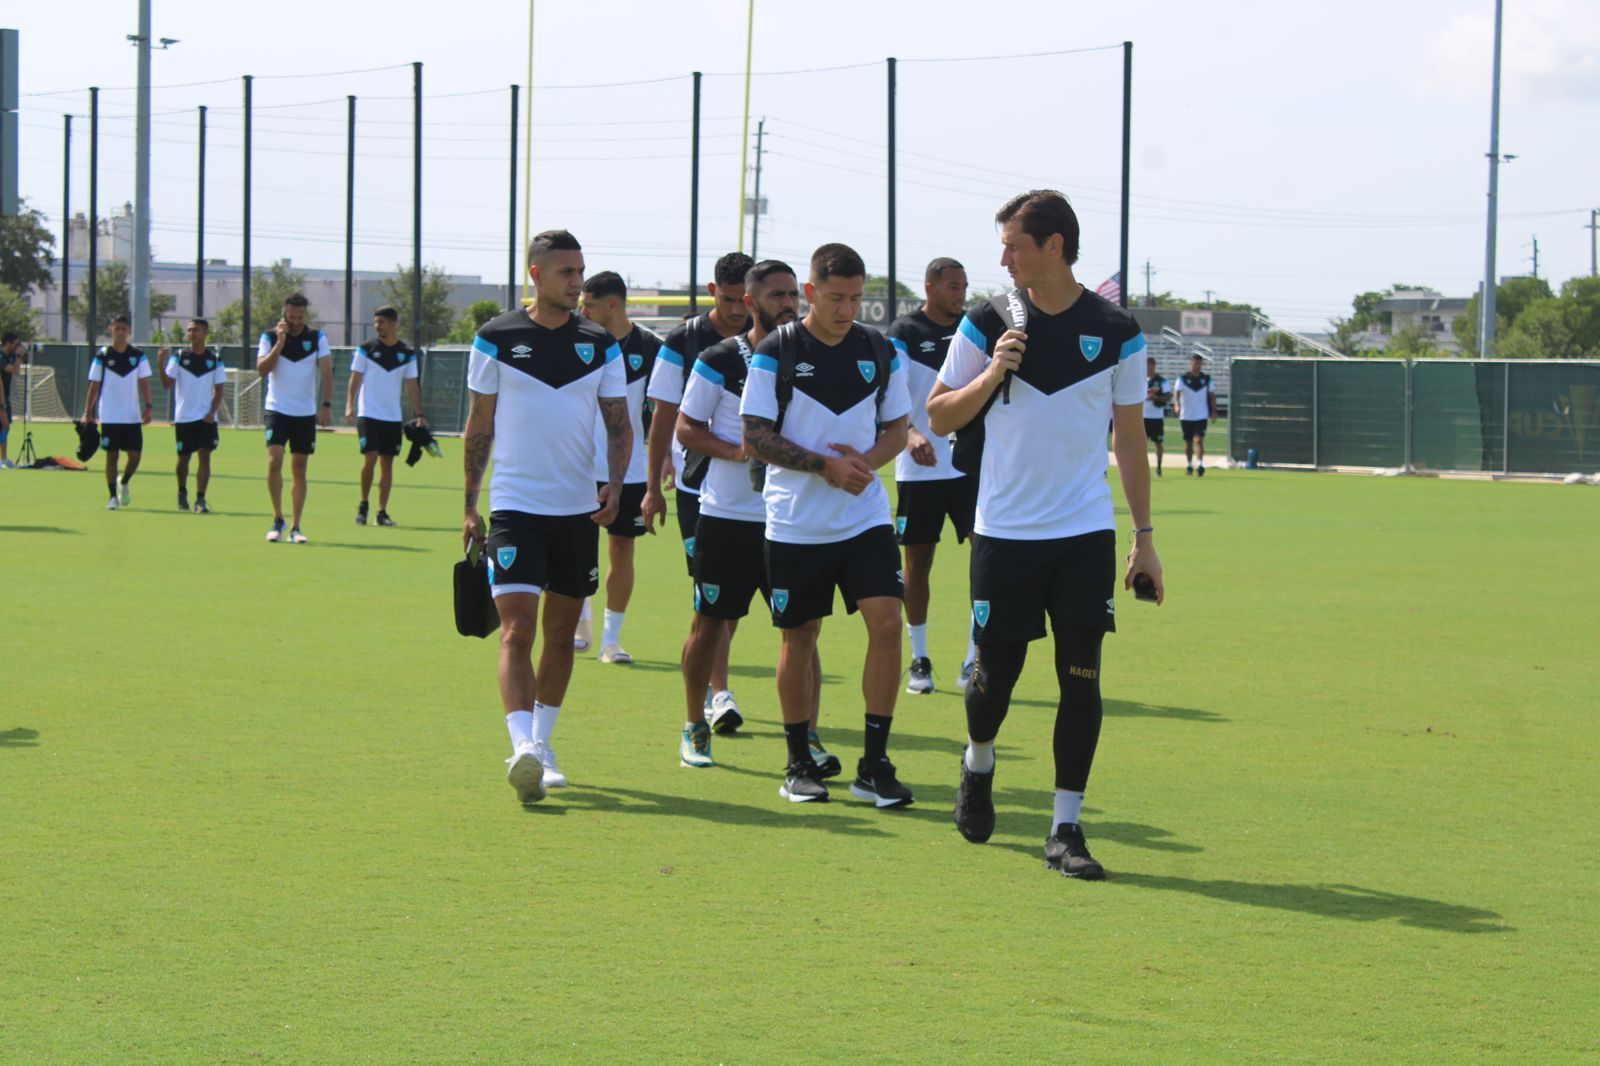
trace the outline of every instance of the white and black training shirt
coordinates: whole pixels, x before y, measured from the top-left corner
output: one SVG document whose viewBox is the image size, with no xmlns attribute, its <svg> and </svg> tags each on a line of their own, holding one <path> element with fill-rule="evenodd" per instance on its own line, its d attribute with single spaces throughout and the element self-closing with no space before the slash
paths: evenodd
<svg viewBox="0 0 1600 1066">
<path fill-rule="evenodd" d="M 419 363 L 417 355 L 403 340 L 389 346 L 374 338 L 364 343 L 355 350 L 350 372 L 363 374 L 358 395 L 357 415 L 361 418 L 390 422 L 404 422 L 402 401 L 403 381 L 419 379 Z"/>
<path fill-rule="evenodd" d="M 1071 307 L 1056 315 L 1043 314 L 1021 295 L 1028 307 L 1026 351 L 1011 383 L 1009 404 L 998 393 L 986 416 L 975 531 L 984 536 L 1020 540 L 1058 539 L 1115 528 L 1111 491 L 1107 481 L 1107 431 L 1115 405 L 1141 404 L 1145 394 L 1145 339 L 1131 314 L 1085 288 Z M 938 378 L 950 390 L 961 389 L 981 376 L 1000 337 L 1010 326 L 987 300 L 966 312 Z"/>
<path fill-rule="evenodd" d="M 628 335 L 617 343 L 622 354 L 626 379 L 629 420 L 634 432 L 633 449 L 624 479 L 625 484 L 644 483 L 647 478 L 646 438 L 643 425 L 643 408 L 646 389 L 662 342 L 655 334 L 636 324 Z M 595 451 L 594 478 L 595 482 L 606 482 L 609 477 L 607 465 L 607 436 L 603 420 L 597 413 L 594 434 Z"/>
<path fill-rule="evenodd" d="M 317 382 L 319 361 L 332 358 L 326 335 L 321 330 L 305 327 L 297 335 L 286 335 L 279 359 L 268 377 L 265 410 L 292 417 L 314 416 L 317 412 Z M 276 332 L 270 331 L 261 333 L 258 345 L 258 359 L 268 355 L 276 343 Z"/>
<path fill-rule="evenodd" d="M 141 349 L 131 346 L 119 351 L 109 345 L 98 350 L 91 363 L 88 373 L 88 380 L 102 382 L 97 407 L 97 418 L 101 424 L 133 424 L 142 422 L 142 404 L 137 381 L 149 378 L 152 374 L 148 361 Z"/>
<path fill-rule="evenodd" d="M 1158 420 L 1165 418 L 1165 408 L 1172 395 L 1172 385 L 1164 378 L 1159 375 L 1146 379 L 1146 396 L 1143 413 L 1146 420 Z M 1151 389 L 1156 392 L 1158 399 L 1154 400 L 1150 399 Z"/>
<path fill-rule="evenodd" d="M 693 366 L 680 409 L 686 417 L 705 424 L 720 440 L 736 445 L 742 444 L 742 422 L 740 407 L 747 374 L 754 352 L 744 335 L 726 339 L 702 352 Z M 701 514 L 719 518 L 765 523 L 766 509 L 762 493 L 752 487 L 747 463 L 711 458 L 700 490 Z"/>
<path fill-rule="evenodd" d="M 890 362 L 890 380 L 879 402 L 878 363 L 866 332 L 870 327 L 856 325 L 838 345 L 827 347 L 798 322 L 795 326 L 798 348 L 792 392 L 779 435 L 825 457 L 837 456 L 830 444 L 843 442 L 866 454 L 877 441 L 879 423 L 890 423 L 909 414 L 905 359 L 896 353 Z M 765 483 L 766 537 L 772 541 L 801 544 L 835 543 L 847 540 L 877 526 L 890 524 L 889 501 L 881 480 L 875 477 L 858 497 L 828 484 L 821 475 L 769 466 Z M 741 404 L 741 415 L 775 420 L 778 414 L 777 393 L 779 331 L 762 339 L 750 366 Z"/>
<path fill-rule="evenodd" d="M 1211 376 L 1204 373 L 1197 374 L 1186 373 L 1178 379 L 1175 391 L 1178 399 L 1179 419 L 1186 421 L 1196 421 L 1205 420 L 1210 417 L 1210 398 L 1214 392 Z"/>
<path fill-rule="evenodd" d="M 690 367 L 685 365 L 687 351 L 693 350 L 697 354 L 724 340 L 712 324 L 708 313 L 687 320 L 668 333 L 657 354 L 656 364 L 650 377 L 646 395 L 651 400 L 680 405 Z M 683 486 L 681 479 L 685 451 L 673 433 L 671 452 L 677 490 L 697 495 L 698 490 Z M 696 343 L 690 343 L 689 332 L 695 330 Z"/>
<path fill-rule="evenodd" d="M 927 400 L 933 388 L 957 326 L 941 327 L 920 310 L 896 319 L 886 333 L 907 365 L 907 381 L 911 405 L 909 425 L 927 438 L 937 459 L 934 466 L 922 466 L 913 459 L 908 448 L 896 458 L 895 475 L 897 481 L 923 481 L 946 480 L 966 476 L 952 465 L 948 438 L 933 434 L 928 427 Z"/>
<path fill-rule="evenodd" d="M 227 369 L 213 348 L 208 347 L 200 354 L 186 348 L 180 352 L 170 354 L 165 369 L 166 376 L 174 382 L 175 403 L 173 423 L 189 423 L 203 420 L 211 411 L 216 386 L 226 385 Z"/>
<path fill-rule="evenodd" d="M 627 394 L 621 350 L 606 329 L 574 313 L 560 328 L 551 329 L 535 323 L 524 309 L 516 309 L 489 321 L 477 332 L 469 358 L 468 387 L 474 393 L 495 396 L 493 469 L 489 490 L 493 510 L 552 516 L 586 515 L 598 509 L 593 471 L 595 441 L 593 431 L 600 399 L 623 399 Z"/>
</svg>

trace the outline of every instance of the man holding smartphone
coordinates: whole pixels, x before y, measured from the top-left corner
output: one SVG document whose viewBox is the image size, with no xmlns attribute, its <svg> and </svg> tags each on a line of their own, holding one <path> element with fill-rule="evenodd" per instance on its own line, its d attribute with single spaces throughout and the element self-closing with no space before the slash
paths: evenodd
<svg viewBox="0 0 1600 1066">
<path fill-rule="evenodd" d="M 971 842 L 984 843 L 993 832 L 994 743 L 1025 661 L 1029 642 L 1044 637 L 1047 616 L 1053 633 L 1060 695 L 1054 731 L 1055 801 L 1045 860 L 1067 877 L 1102 879 L 1105 870 L 1090 854 L 1078 820 L 1103 718 L 1099 683 L 1102 637 L 1114 630 L 1115 524 L 1111 493 L 1105 479 L 1105 425 L 1112 421 L 1117 464 L 1134 527 L 1123 585 L 1150 584 L 1158 604 L 1164 593 L 1150 518 L 1150 477 L 1142 423 L 1144 338 L 1130 314 L 1079 284 L 1072 271 L 1079 251 L 1079 224 L 1069 202 L 1058 191 L 1036 190 L 1012 198 L 997 214 L 1003 247 L 1001 261 L 1016 283 L 1011 306 L 1027 320 L 1020 331 L 989 302 L 975 307 L 962 319 L 927 405 L 931 430 L 943 436 L 982 419 L 985 432 L 971 569 L 973 615 L 978 651 L 974 676 L 965 696 L 969 740 L 962 763 L 954 816 L 958 831 Z"/>
<path fill-rule="evenodd" d="M 276 544 L 285 538 L 285 523 L 282 505 L 282 468 L 285 448 L 291 452 L 292 496 L 292 522 L 286 535 L 290 543 L 301 544 L 308 542 L 300 527 L 307 491 L 307 462 L 315 450 L 317 430 L 331 426 L 332 354 L 324 332 L 306 325 L 308 299 L 298 292 L 286 299 L 282 316 L 272 331 L 261 333 L 258 345 L 257 372 L 267 382 L 266 417 L 266 439 L 269 461 L 267 484 L 274 512 L 274 522 L 265 539 Z M 323 398 L 318 406 L 318 380 Z"/>
</svg>

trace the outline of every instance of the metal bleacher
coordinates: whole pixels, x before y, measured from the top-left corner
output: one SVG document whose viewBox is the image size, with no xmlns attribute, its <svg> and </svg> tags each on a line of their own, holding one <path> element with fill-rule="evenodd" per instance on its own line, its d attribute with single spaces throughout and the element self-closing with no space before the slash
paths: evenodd
<svg viewBox="0 0 1600 1066">
<path fill-rule="evenodd" d="M 1231 406 L 1231 360 L 1239 356 L 1259 356 L 1270 353 L 1245 338 L 1187 338 L 1169 328 L 1146 337 L 1149 352 L 1157 361 L 1158 372 L 1169 380 L 1174 380 L 1187 371 L 1190 358 L 1197 353 L 1203 357 L 1207 372 L 1211 375 L 1216 392 L 1219 415 L 1226 415 Z"/>
</svg>

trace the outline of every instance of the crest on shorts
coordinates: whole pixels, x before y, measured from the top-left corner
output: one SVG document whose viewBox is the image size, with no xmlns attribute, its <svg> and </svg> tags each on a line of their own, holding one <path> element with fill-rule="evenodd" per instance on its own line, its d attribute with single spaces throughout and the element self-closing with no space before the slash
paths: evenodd
<svg viewBox="0 0 1600 1066">
<path fill-rule="evenodd" d="M 496 549 L 496 559 L 501 569 L 508 571 L 512 566 L 517 554 L 517 549 L 514 545 L 513 546 L 500 547 Z"/>
<path fill-rule="evenodd" d="M 907 516 L 897 516 L 895 519 L 895 525 L 896 533 L 903 536 L 905 532 L 907 524 Z"/>
<path fill-rule="evenodd" d="M 1081 353 L 1085 359 L 1092 362 L 1100 355 L 1103 347 L 1103 338 L 1096 336 L 1081 335 L 1079 343 Z"/>
<path fill-rule="evenodd" d="M 714 604 L 717 600 L 720 593 L 720 586 L 715 584 L 702 583 L 700 587 L 707 603 Z"/>
<path fill-rule="evenodd" d="M 643 358 L 642 354 L 636 353 L 630 353 L 628 357 L 628 364 L 631 370 L 638 371 L 642 366 Z"/>
<path fill-rule="evenodd" d="M 772 589 L 772 608 L 774 614 L 780 614 L 784 612 L 789 601 L 789 590 L 785 589 Z"/>
<path fill-rule="evenodd" d="M 858 360 L 857 365 L 859 371 L 867 383 L 872 383 L 875 379 L 877 367 L 875 362 L 870 360 Z"/>
<path fill-rule="evenodd" d="M 689 537 L 684 539 L 684 547 L 687 556 L 692 559 L 694 557 L 696 537 Z"/>
<path fill-rule="evenodd" d="M 576 343 L 574 346 L 576 353 L 585 365 L 591 364 L 595 357 L 595 348 L 593 344 L 589 343 Z"/>
<path fill-rule="evenodd" d="M 980 628 L 986 626 L 990 617 L 990 602 L 985 600 L 983 601 L 974 601 L 973 608 L 973 616 L 975 624 Z"/>
</svg>

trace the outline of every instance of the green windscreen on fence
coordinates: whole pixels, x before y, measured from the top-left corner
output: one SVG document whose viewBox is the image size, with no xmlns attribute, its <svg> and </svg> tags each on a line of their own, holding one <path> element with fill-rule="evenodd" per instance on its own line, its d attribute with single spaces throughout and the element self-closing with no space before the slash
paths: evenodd
<svg viewBox="0 0 1600 1066">
<path fill-rule="evenodd" d="M 1540 363 L 1512 364 L 1510 391 L 1511 411 L 1508 439 L 1510 467 L 1514 470 L 1593 473 L 1600 470 L 1600 364 Z"/>
<path fill-rule="evenodd" d="M 1504 468 L 1502 460 L 1506 363 L 1431 360 L 1412 364 L 1413 433 L 1411 462 L 1416 470 L 1472 471 L 1498 472 Z"/>
<path fill-rule="evenodd" d="M 1232 393 L 1229 430 L 1231 456 L 1241 462 L 1250 450 L 1254 449 L 1260 462 L 1270 464 L 1313 464 L 1315 445 L 1313 411 L 1314 361 L 1302 359 L 1240 359 L 1232 364 Z"/>
<path fill-rule="evenodd" d="M 1322 466 L 1399 467 L 1405 463 L 1405 435 L 1406 425 L 1405 388 L 1406 366 L 1400 361 L 1355 360 L 1343 361 L 1328 360 L 1315 363 L 1318 404 L 1317 435 L 1317 463 Z"/>
</svg>

